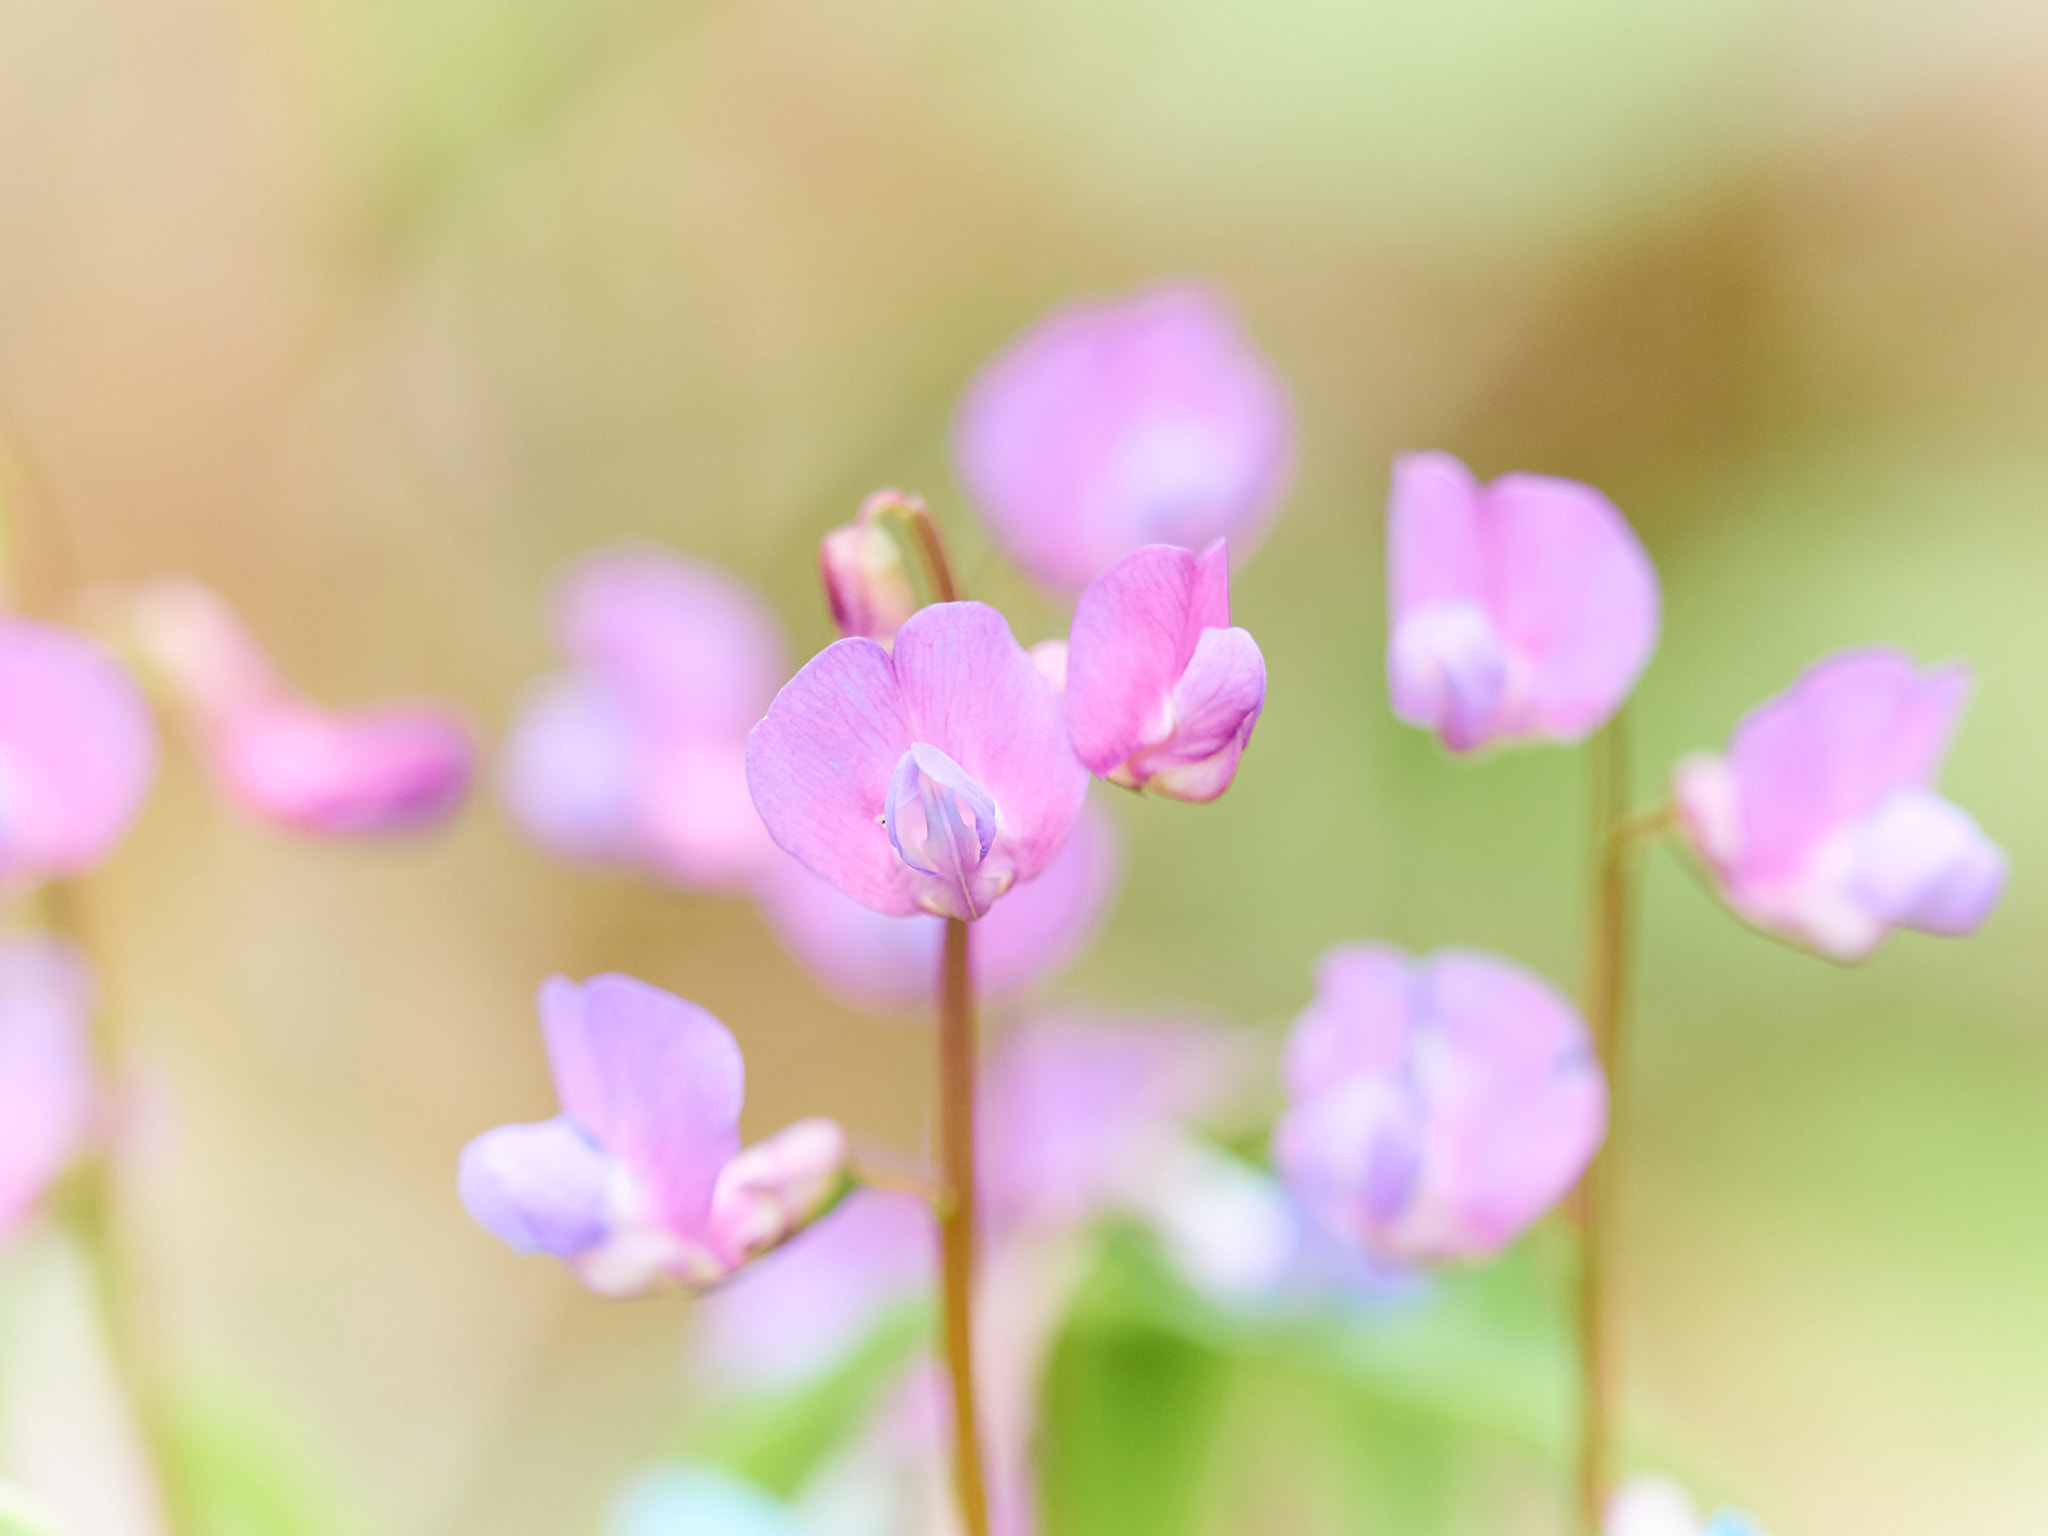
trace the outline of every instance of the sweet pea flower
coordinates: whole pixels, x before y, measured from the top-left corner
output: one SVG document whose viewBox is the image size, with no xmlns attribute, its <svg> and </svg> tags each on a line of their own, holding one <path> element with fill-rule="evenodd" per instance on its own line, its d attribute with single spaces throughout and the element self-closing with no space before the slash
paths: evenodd
<svg viewBox="0 0 2048 1536">
<path fill-rule="evenodd" d="M 919 604 L 898 540 L 879 520 L 883 512 L 900 507 L 923 513 L 922 500 L 886 488 L 865 499 L 854 522 L 828 532 L 820 546 L 820 574 L 834 622 L 843 637 L 865 636 L 887 646 Z"/>
<path fill-rule="evenodd" d="M 1710 869 L 1727 903 L 1751 923 L 1806 943 L 1831 958 L 1853 960 L 1869 953 L 1893 925 L 1949 937 L 1972 933 L 1997 905 L 2007 877 L 2007 857 L 1968 814 L 1934 791 L 1934 783 L 1972 684 L 1968 669 L 1954 664 L 1921 671 L 1900 651 L 1876 648 L 1841 652 L 1810 667 L 1787 692 L 1755 708 L 1737 725 L 1725 756 L 1695 756 L 1680 762 L 1673 797 L 1683 835 Z"/>
<path fill-rule="evenodd" d="M 1054 861 L 1085 798 L 1087 775 L 1069 744 L 1065 702 L 1016 643 L 1000 613 L 978 602 L 953 602 L 924 607 L 897 633 L 893 653 L 867 637 L 842 639 L 818 654 L 780 692 L 748 739 L 747 777 L 755 805 L 773 841 L 812 871 L 876 911 L 902 916 L 923 912 L 966 920 L 980 918 L 1005 891 L 1040 874 Z"/>
<path fill-rule="evenodd" d="M 1198 547 L 1227 534 L 1247 551 L 1289 488 L 1295 457 L 1295 429 L 1285 389 L 1243 335 L 1228 302 L 1212 289 L 1168 282 L 1121 301 L 1072 305 L 1054 312 L 988 364 L 971 385 L 955 421 L 954 450 L 961 479 L 1001 545 L 1032 575 L 1051 587 L 1077 592 L 1119 557 L 1152 542 Z"/>
<path fill-rule="evenodd" d="M 1329 1231 L 1384 1259 L 1405 1263 L 1483 1258 L 1503 1249 L 1574 1185 L 1603 1139 L 1606 1113 L 1605 1082 L 1582 1019 L 1558 993 L 1534 973 L 1490 955 L 1447 949 L 1419 961 L 1393 945 L 1362 943 L 1335 947 L 1318 964 L 1315 1000 L 1296 1022 L 1282 1068 L 1290 1104 L 1275 1131 L 1275 1164 L 1306 1210 Z"/>
<path fill-rule="evenodd" d="M 1602 494 L 1576 481 L 1531 474 L 1507 474 L 1482 487 L 1462 463 L 1445 452 L 1402 455 L 1394 462 L 1387 523 L 1391 631 L 1387 667 L 1394 712 L 1406 722 L 1436 731 L 1451 751 L 1469 751 L 1496 741 L 1540 739 L 1574 743 L 1592 732 L 1621 706 L 1656 647 L 1661 600 L 1655 571 L 1627 521 Z"/>
<path fill-rule="evenodd" d="M 1117 784 L 1183 801 L 1212 802 L 1229 787 L 1263 705 L 1266 679 L 1264 657 L 1248 631 L 1230 626 L 1227 551 L 1220 538 L 1200 553 L 1164 545 L 1146 546 L 1120 559 L 1087 587 L 1076 606 L 1063 668 L 1075 752 L 1090 771 Z"/>
<path fill-rule="evenodd" d="M 66 1170 L 92 1136 L 100 1105 L 90 1039 L 93 987 L 82 958 L 68 945 L 48 937 L 0 937 L 0 1240 L 19 1227 L 48 1187 Z"/>
<path fill-rule="evenodd" d="M 301 832 L 332 836 L 415 831 L 452 815 L 467 791 L 474 755 L 469 733 L 459 716 L 437 703 L 391 703 L 338 713 L 314 706 L 286 683 L 232 610 L 214 592 L 190 580 L 166 577 L 135 594 L 134 627 L 144 650 L 190 706 L 199 723 L 215 777 L 238 806 L 260 819 Z"/>
<path fill-rule="evenodd" d="M 843 1131 L 831 1120 L 807 1119 L 741 1151 L 737 1125 L 743 1094 L 743 1058 L 730 1032 L 707 1010 L 634 978 L 607 973 L 580 985 L 557 975 L 544 984 L 538 997 L 543 1033 L 562 1112 L 546 1122 L 501 1126 L 472 1140 L 461 1156 L 458 1189 L 476 1222 L 519 1252 L 544 1252 L 568 1260 L 586 1286 L 603 1295 L 635 1295 L 667 1282 L 700 1289 L 715 1284 L 829 1210 L 847 1187 L 849 1153 Z"/>
<path fill-rule="evenodd" d="M 534 690 L 506 748 L 500 779 L 508 805 L 530 835 L 556 855 L 580 861 L 639 865 L 690 889 L 729 889 L 751 880 L 776 854 L 748 799 L 745 737 L 787 675 L 786 649 L 778 624 L 756 594 L 714 567 L 651 549 L 629 548 L 594 555 L 570 570 L 556 603 L 555 626 L 571 667 Z"/>
<path fill-rule="evenodd" d="M 24 619 L 0 617 L 0 886 L 17 888 L 35 881 L 79 873 L 104 859 L 132 823 L 152 783 L 156 766 L 156 742 L 146 702 L 127 674 L 93 643 L 69 630 Z"/>
<path fill-rule="evenodd" d="M 1603 1536 L 1766 1536 L 1762 1527 L 1750 1514 L 1724 1507 L 1703 1519 L 1691 1495 L 1679 1485 L 1662 1477 L 1643 1475 L 1627 1481 L 1610 1496 L 1603 1519 Z"/>
<path fill-rule="evenodd" d="M 756 889 L 757 900 L 782 942 L 829 990 L 858 1004 L 883 1010 L 929 1006 L 942 959 L 944 920 L 931 915 L 889 916 L 863 905 L 792 858 L 778 857 Z M 977 993 L 985 999 L 1013 995 L 1066 968 L 1092 940 L 1112 902 L 1121 876 L 1121 850 L 1113 823 L 1101 809 L 1085 804 L 1060 852 L 1040 876 L 1012 892 L 980 920 L 971 959 Z"/>
</svg>

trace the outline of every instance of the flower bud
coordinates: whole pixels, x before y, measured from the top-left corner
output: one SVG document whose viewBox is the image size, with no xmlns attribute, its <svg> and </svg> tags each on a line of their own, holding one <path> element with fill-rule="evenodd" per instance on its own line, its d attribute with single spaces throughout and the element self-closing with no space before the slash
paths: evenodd
<svg viewBox="0 0 2048 1536">
<path fill-rule="evenodd" d="M 879 521 L 879 512 L 908 500 L 893 492 L 878 492 L 864 503 L 856 521 L 828 532 L 820 546 L 820 573 L 834 621 L 843 636 L 865 636 L 887 646 L 919 605 L 897 538 Z"/>
</svg>

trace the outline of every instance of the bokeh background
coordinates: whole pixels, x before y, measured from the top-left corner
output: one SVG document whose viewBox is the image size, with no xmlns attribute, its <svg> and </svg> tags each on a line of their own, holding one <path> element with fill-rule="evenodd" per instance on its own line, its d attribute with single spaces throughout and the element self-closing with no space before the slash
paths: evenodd
<svg viewBox="0 0 2048 1536">
<path fill-rule="evenodd" d="M 1053 302 L 1183 273 L 1219 281 L 1296 395 L 1304 443 L 1298 487 L 1235 597 L 1272 666 L 1268 709 L 1239 785 L 1213 810 L 1117 802 L 1130 847 L 1125 895 L 1101 940 L 1051 995 L 1278 1029 L 1307 998 L 1312 957 L 1348 937 L 1490 946 L 1577 984 L 1587 765 L 1555 749 L 1456 764 L 1386 709 L 1379 523 L 1389 454 L 1413 446 L 1592 480 L 1629 512 L 1663 573 L 1668 624 L 1634 708 L 1639 794 L 1823 650 L 1877 640 L 1974 662 L 1981 682 L 1946 781 L 2014 856 L 2006 905 L 1969 943 L 1900 938 L 1864 968 L 1837 969 L 1747 936 L 1661 854 L 1647 876 L 1638 1035 L 1639 1133 L 1621 1248 L 1634 1419 L 1661 1461 L 1756 1508 L 1782 1536 L 2036 1533 L 2048 1508 L 2048 1032 L 2039 869 L 2048 833 L 2048 12 L 1999 0 L 1264 0 L 968 0 L 0 0 L 0 487 L 27 607 L 64 612 L 69 584 L 187 571 L 219 587 L 319 698 L 442 693 L 496 733 L 550 655 L 543 605 L 561 563 L 605 541 L 641 537 L 726 564 L 767 591 L 804 654 L 831 638 L 811 568 L 815 538 L 882 482 L 930 494 L 979 593 L 1004 604 L 1027 642 L 1064 620 L 987 549 L 947 463 L 950 411 L 976 364 Z M 593 1529 L 607 1492 L 686 1411 L 681 1300 L 611 1307 L 469 1226 L 452 1195 L 454 1153 L 478 1128 L 547 1110 L 530 994 L 547 972 L 626 968 L 708 1003 L 749 1050 L 752 1133 L 819 1111 L 908 1151 L 923 1137 L 929 1074 L 922 1026 L 836 1006 L 787 960 L 749 906 L 549 865 L 485 795 L 432 841 L 370 849 L 307 845 L 238 820 L 177 751 L 141 827 L 83 898 L 111 1001 L 144 1054 L 155 1110 L 138 1208 L 151 1326 L 174 1373 L 216 1408 L 216 1454 L 258 1483 L 245 1536 L 554 1536 Z M 1413 1470 L 1437 1453 L 1395 1414 L 1309 1410 L 1284 1369 L 1221 1375 L 1165 1348 L 1126 1351 L 1133 1395 L 1097 1394 L 1090 1434 L 1136 1434 L 1145 1389 L 1227 1426 L 1226 1452 L 1177 1471 L 1188 1511 L 1101 1528 L 1249 1533 L 1557 1529 L 1540 1455 L 1479 1463 L 1423 1515 L 1366 1516 L 1316 1482 L 1330 1464 Z"/>
</svg>

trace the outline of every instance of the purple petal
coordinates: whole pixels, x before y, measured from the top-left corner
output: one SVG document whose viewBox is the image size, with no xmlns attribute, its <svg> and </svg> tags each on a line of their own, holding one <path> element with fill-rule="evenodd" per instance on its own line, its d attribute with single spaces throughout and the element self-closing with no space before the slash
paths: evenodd
<svg viewBox="0 0 2048 1536">
<path fill-rule="evenodd" d="M 92 981 L 82 959 L 70 946 L 52 938 L 0 938 L 0 1240 L 15 1228 L 48 1187 L 77 1156 L 92 1133 L 100 1107 L 91 1044 Z"/>
<path fill-rule="evenodd" d="M 2006 856 L 1967 812 L 1927 790 L 1911 788 L 1896 791 L 1861 825 L 1853 880 L 1859 898 L 1883 921 L 1947 937 L 1973 933 L 1996 906 L 2005 886 L 2008 869 Z"/>
<path fill-rule="evenodd" d="M 929 1009 L 935 996 L 943 942 L 944 920 L 933 916 L 892 917 L 856 902 L 791 859 L 781 858 L 757 888 L 758 899 L 782 941 L 828 988 L 862 1005 L 890 1009 Z M 1114 827 L 1101 809 L 1086 804 L 1060 854 L 1037 879 L 1014 888 L 977 923 L 971 954 L 977 992 L 986 999 L 1018 993 L 1065 968 L 1093 938 L 1120 882 L 1121 856 Z"/>
<path fill-rule="evenodd" d="M 573 673 L 545 681 L 529 693 L 505 749 L 500 772 L 502 792 L 510 810 L 526 833 L 559 857 L 600 862 L 629 860 L 637 856 L 636 788 L 639 760 L 637 739 L 625 704 L 615 692 L 593 677 Z"/>
<path fill-rule="evenodd" d="M 1002 615 L 982 603 L 962 602 L 928 606 L 911 619 L 897 635 L 893 662 L 912 739 L 937 747 L 992 794 L 1000 816 L 1000 833 L 983 867 L 991 875 L 1009 874 L 1018 882 L 1031 880 L 1055 859 L 1086 795 L 1087 774 L 1070 745 L 1066 705 L 1014 639 Z"/>
<path fill-rule="evenodd" d="M 937 1230 L 927 1207 L 909 1196 L 863 1189 L 785 1246 L 750 1265 L 699 1305 L 696 1355 L 710 1373 L 753 1389 L 786 1385 L 817 1374 L 845 1356 L 889 1310 L 921 1294 L 933 1281 Z"/>
<path fill-rule="evenodd" d="M 608 1235 L 607 1204 L 612 1164 L 568 1117 L 558 1117 L 544 1122 L 500 1126 L 473 1139 L 461 1153 L 457 1186 L 464 1206 L 477 1223 L 519 1253 L 543 1252 L 564 1258 L 596 1248 Z"/>
<path fill-rule="evenodd" d="M 983 870 L 997 831 L 997 806 L 988 790 L 940 750 L 919 741 L 906 753 L 893 774 L 883 820 L 893 850 L 913 872 L 928 878 L 913 883 L 919 905 L 929 912 L 971 921 L 983 915 L 1009 883 L 1002 873 Z"/>
<path fill-rule="evenodd" d="M 1212 802 L 1229 787 L 1262 709 L 1266 688 L 1266 670 L 1262 653 L 1250 634 L 1241 628 L 1204 630 L 1186 670 L 1173 691 L 1170 705 L 1176 724 L 1170 740 L 1159 748 L 1141 754 L 1133 766 L 1146 788 L 1167 798 L 1194 803 Z"/>
<path fill-rule="evenodd" d="M 1972 683 L 1967 669 L 1953 664 L 1921 673 L 1903 652 L 1873 648 L 1839 653 L 1811 666 L 1785 693 L 1753 709 L 1736 727 L 1728 752 L 1739 816 L 1739 883 L 1764 883 L 1796 876 L 1822 842 L 1874 810 L 1896 789 L 1932 785 Z"/>
<path fill-rule="evenodd" d="M 1312 1096 L 1353 1075 L 1390 1075 L 1398 1070 L 1406 1048 L 1415 1000 L 1411 956 L 1398 946 L 1380 943 L 1351 943 L 1327 950 L 1317 963 L 1314 1000 L 1298 1019 L 1287 1044 L 1282 1071 L 1287 1092 L 1296 1097 Z"/>
<path fill-rule="evenodd" d="M 1171 283 L 1118 303 L 1076 305 L 1054 313 L 988 365 L 969 389 L 956 423 L 955 450 L 961 478 L 998 539 L 1029 572 L 1049 585 L 1077 591 L 1119 557 L 1152 542 L 1198 547 L 1227 534 L 1245 551 L 1286 492 L 1294 464 L 1294 427 L 1284 388 L 1247 344 L 1225 300 L 1201 287 Z"/>
<path fill-rule="evenodd" d="M 731 1032 L 706 1009 L 623 974 L 603 974 L 580 986 L 563 976 L 551 977 L 540 990 L 539 1006 L 549 1058 L 562 1108 L 637 1181 L 647 1204 L 646 1219 L 686 1239 L 700 1239 L 708 1228 L 713 1191 L 722 1168 L 739 1150 L 738 1119 L 744 1095 L 744 1064 Z"/>
<path fill-rule="evenodd" d="M 638 712 L 686 720 L 700 737 L 738 741 L 761 715 L 788 672 L 785 644 L 774 616 L 749 588 L 715 567 L 647 546 L 601 552 L 572 568 L 557 599 L 556 622 L 564 649 L 578 665 L 609 680 Z"/>
<path fill-rule="evenodd" d="M 387 705 L 349 713 L 330 713 L 288 699 L 254 704 L 217 723 L 212 736 L 212 758 L 222 784 L 243 809 L 260 818 L 298 831 L 328 835 L 380 834 L 413 831 L 443 819 L 459 808 L 469 783 L 474 752 L 468 730 L 459 718 L 435 705 Z"/>
<path fill-rule="evenodd" d="M 145 799 L 156 769 L 156 741 L 147 706 L 129 677 L 93 643 L 64 629 L 25 620 L 0 618 L 0 881 L 9 883 L 77 873 L 104 859 L 125 832 Z"/>
<path fill-rule="evenodd" d="M 1660 623 L 1660 591 L 1654 567 L 1626 520 L 1606 497 L 1579 482 L 1539 475 L 1510 474 L 1488 486 L 1482 514 L 1490 564 L 1489 608 L 1521 675 L 1501 731 L 1511 736 L 1538 735 L 1561 741 L 1576 741 L 1598 727 L 1624 702 L 1656 646 Z"/>
<path fill-rule="evenodd" d="M 1453 751 L 1468 751 L 1484 745 L 1506 694 L 1509 664 L 1492 619 L 1476 602 L 1460 601 L 1421 606 L 1397 622 L 1387 654 L 1390 697 L 1397 717 L 1408 723 L 1438 732 Z"/>
<path fill-rule="evenodd" d="M 903 916 L 916 912 L 908 868 L 897 856 L 880 821 L 893 772 L 916 738 L 890 655 L 873 641 L 857 638 L 838 641 L 814 657 L 780 692 L 747 739 L 747 780 L 760 817 L 776 845 L 850 896 L 879 911 Z M 959 760 L 961 755 L 942 741 L 924 737 Z M 911 634 L 922 614 L 901 633 Z M 1002 791 L 991 783 L 1001 806 Z"/>
</svg>

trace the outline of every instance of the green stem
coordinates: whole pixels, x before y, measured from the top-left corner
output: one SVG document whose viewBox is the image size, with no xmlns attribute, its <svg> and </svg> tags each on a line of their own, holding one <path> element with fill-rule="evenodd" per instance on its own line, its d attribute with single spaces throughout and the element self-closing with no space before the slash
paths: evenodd
<svg viewBox="0 0 2048 1536">
<path fill-rule="evenodd" d="M 977 1417 L 974 1359 L 973 1294 L 976 1244 L 975 1121 L 977 1051 L 975 1007 L 969 960 L 969 924 L 947 919 L 940 999 L 939 1058 L 940 1094 L 939 1129 L 941 1174 L 944 1193 L 941 1221 L 945 1353 L 951 1381 L 954 1419 L 954 1480 L 962 1527 L 967 1536 L 988 1536 L 988 1513 Z"/>
</svg>

